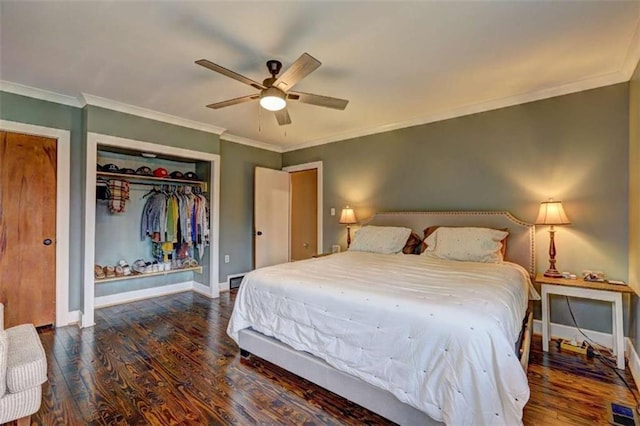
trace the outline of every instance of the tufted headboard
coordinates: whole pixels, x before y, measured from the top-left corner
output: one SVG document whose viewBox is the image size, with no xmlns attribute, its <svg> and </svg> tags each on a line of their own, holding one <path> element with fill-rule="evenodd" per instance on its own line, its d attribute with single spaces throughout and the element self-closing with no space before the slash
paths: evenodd
<svg viewBox="0 0 640 426">
<path fill-rule="evenodd" d="M 402 226 L 410 228 L 419 235 L 423 236 L 423 229 L 429 226 L 439 225 L 444 226 L 457 226 L 484 227 L 500 229 L 505 228 L 509 230 L 505 259 L 521 265 L 533 276 L 535 275 L 535 226 L 524 222 L 516 218 L 506 211 L 445 211 L 441 212 L 381 212 L 362 222 L 363 225 L 391 226 Z"/>
</svg>

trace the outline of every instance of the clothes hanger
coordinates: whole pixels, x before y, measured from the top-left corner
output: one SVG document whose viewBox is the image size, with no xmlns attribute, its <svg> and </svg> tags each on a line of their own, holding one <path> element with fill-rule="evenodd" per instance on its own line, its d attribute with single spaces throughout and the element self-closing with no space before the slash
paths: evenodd
<svg viewBox="0 0 640 426">
<path fill-rule="evenodd" d="M 146 198 L 148 196 L 152 194 L 154 194 L 158 192 L 157 188 L 154 185 L 151 190 L 145 194 L 144 194 L 142 198 Z"/>
</svg>

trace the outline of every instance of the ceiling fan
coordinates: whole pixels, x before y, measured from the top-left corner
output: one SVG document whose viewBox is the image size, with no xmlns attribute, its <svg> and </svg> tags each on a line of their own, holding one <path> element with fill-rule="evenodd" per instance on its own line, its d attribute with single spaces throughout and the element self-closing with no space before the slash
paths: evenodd
<svg viewBox="0 0 640 426">
<path fill-rule="evenodd" d="M 271 76 L 260 83 L 221 66 L 204 59 L 197 60 L 195 63 L 258 89 L 260 93 L 232 99 L 207 105 L 208 108 L 217 109 L 259 99 L 261 107 L 274 112 L 279 125 L 286 125 L 292 122 L 287 109 L 287 100 L 294 100 L 313 105 L 342 110 L 346 108 L 348 100 L 289 90 L 296 84 L 320 66 L 320 62 L 307 53 L 304 53 L 285 71 L 278 77 L 282 67 L 282 62 L 275 60 L 270 60 L 265 63 Z"/>
</svg>

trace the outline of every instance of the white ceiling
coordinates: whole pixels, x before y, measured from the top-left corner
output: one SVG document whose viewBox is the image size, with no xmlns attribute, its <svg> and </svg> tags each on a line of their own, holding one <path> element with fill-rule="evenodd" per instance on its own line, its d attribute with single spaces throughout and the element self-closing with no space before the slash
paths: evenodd
<svg viewBox="0 0 640 426">
<path fill-rule="evenodd" d="M 452 2 L 131 2 L 63 1 L 29 2 L 0 0 L 0 76 L 5 88 L 18 84 L 95 102 L 98 97 L 226 129 L 233 136 L 263 142 L 284 150 L 441 119 L 628 80 L 640 56 L 640 1 L 569 2 L 529 1 L 493 2 L 478 1 Z M 194 60 L 205 58 L 260 82 L 268 76 L 264 62 L 270 58 L 281 60 L 285 68 L 306 51 L 324 64 L 296 86 L 295 90 L 350 99 L 345 112 L 298 103 L 290 103 L 291 126 L 278 126 L 273 116 L 253 102 L 214 111 L 204 105 L 256 92 L 253 88 L 194 64 Z"/>
</svg>

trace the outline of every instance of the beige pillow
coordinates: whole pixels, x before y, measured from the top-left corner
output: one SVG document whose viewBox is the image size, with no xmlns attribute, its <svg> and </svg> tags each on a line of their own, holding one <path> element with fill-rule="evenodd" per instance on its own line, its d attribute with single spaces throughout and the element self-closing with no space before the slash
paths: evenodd
<svg viewBox="0 0 640 426">
<path fill-rule="evenodd" d="M 349 249 L 351 251 L 359 251 L 389 254 L 393 254 L 401 252 L 406 243 L 411 232 L 409 228 L 385 226 L 365 226 L 356 232 L 352 243 Z"/>
<path fill-rule="evenodd" d="M 431 236 L 437 229 L 441 227 L 441 225 L 433 225 L 435 226 L 430 226 L 424 229 L 423 232 L 424 237 L 423 242 L 421 249 L 420 254 L 426 250 L 433 251 L 435 247 L 435 237 L 429 240 L 433 246 L 429 249 L 427 240 L 429 236 Z M 501 251 L 503 259 L 505 258 L 506 254 L 508 235 L 501 241 L 502 244 Z M 504 231 L 508 233 L 508 228 L 485 228 L 488 229 L 494 229 L 500 231 Z"/>
<path fill-rule="evenodd" d="M 508 236 L 508 232 L 504 231 L 487 228 L 463 227 L 440 227 L 430 234 L 425 240 L 427 248 L 423 254 L 438 258 L 459 261 L 467 261 L 491 263 L 503 262 L 503 256 L 502 251 L 503 245 L 502 241 Z"/>
</svg>

